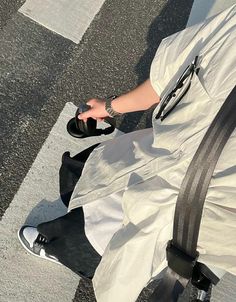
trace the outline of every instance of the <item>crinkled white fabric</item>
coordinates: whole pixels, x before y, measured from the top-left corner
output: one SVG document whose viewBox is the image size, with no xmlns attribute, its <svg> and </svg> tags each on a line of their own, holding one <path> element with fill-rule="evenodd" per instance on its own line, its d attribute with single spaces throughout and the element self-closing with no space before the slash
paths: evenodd
<svg viewBox="0 0 236 302">
<path fill-rule="evenodd" d="M 83 210 L 85 223 L 85 233 L 87 238 L 90 242 L 95 250 L 101 255 L 103 255 L 104 251 L 115 232 L 119 230 L 122 226 L 123 220 L 122 199 L 124 191 L 123 189 L 122 191 L 113 193 L 105 197 L 98 199 L 91 203 L 87 203 L 87 204 L 83 206 Z"/>
<path fill-rule="evenodd" d="M 191 88 L 179 104 L 162 123 L 154 118 L 159 108 L 158 105 L 153 115 L 153 128 L 138 131 L 126 134 L 101 144 L 93 151 L 86 164 L 82 176 L 75 189 L 70 204 L 70 209 L 89 203 L 123 189 L 127 186 L 122 199 L 122 206 L 124 214 L 123 225 L 114 235 L 107 247 L 95 274 L 93 281 L 97 302 L 134 302 L 144 286 L 166 266 L 165 249 L 168 240 L 172 238 L 173 217 L 177 196 L 184 176 L 194 154 L 210 124 L 226 98 L 235 85 L 236 69 L 235 43 L 236 39 L 236 5 L 203 23 L 187 29 L 163 40 L 152 63 L 150 76 L 152 84 L 157 93 L 162 96 L 174 83 L 189 63 L 199 54 L 200 72 L 193 77 Z M 200 254 L 200 261 L 226 270 L 236 275 L 236 205 L 235 201 L 236 191 L 236 132 L 234 131 L 225 148 L 218 162 L 208 190 L 202 218 L 198 247 Z"/>
</svg>

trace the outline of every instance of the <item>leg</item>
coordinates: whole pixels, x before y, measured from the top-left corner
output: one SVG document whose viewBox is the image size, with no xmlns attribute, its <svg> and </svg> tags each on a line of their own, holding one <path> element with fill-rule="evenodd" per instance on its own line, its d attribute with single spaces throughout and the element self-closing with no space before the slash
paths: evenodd
<svg viewBox="0 0 236 302">
<path fill-rule="evenodd" d="M 84 216 L 82 208 L 78 208 L 61 217 L 45 223 L 40 224 L 37 228 L 30 226 L 23 226 L 18 233 L 19 240 L 26 250 L 32 254 L 56 262 L 58 262 L 66 266 L 79 275 L 86 278 L 92 278 L 97 267 L 102 257 L 97 253 L 88 240 L 85 234 L 84 227 Z M 64 153 L 60 170 L 60 192 L 62 200 L 66 207 L 68 207 L 71 195 L 77 182 L 81 175 L 85 161 L 86 161 L 90 154 L 99 144 L 95 144 L 71 158 L 69 152 Z"/>
<path fill-rule="evenodd" d="M 64 265 L 82 277 L 91 279 L 101 259 L 101 257 L 94 249 L 86 237 L 84 230 L 84 217 L 82 208 L 78 208 L 63 216 L 48 222 L 40 224 L 37 228 L 29 226 L 23 226 L 20 230 L 18 234 L 21 243 L 27 251 L 39 257 L 59 263 Z"/>
<path fill-rule="evenodd" d="M 85 234 L 84 227 L 84 217 L 82 208 L 78 208 L 59 218 L 55 220 L 41 224 L 37 228 L 40 234 L 44 235 L 49 241 L 44 247 L 47 254 L 55 256 L 59 261 L 61 263 L 76 273 L 83 276 L 83 277 L 92 278 L 97 267 L 101 259 L 101 257 L 94 249 L 88 240 Z"/>
</svg>

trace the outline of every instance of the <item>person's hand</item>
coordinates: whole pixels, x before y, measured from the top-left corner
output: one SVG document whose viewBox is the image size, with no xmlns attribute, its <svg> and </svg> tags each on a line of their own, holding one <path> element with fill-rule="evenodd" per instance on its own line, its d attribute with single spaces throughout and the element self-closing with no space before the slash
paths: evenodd
<svg viewBox="0 0 236 302">
<path fill-rule="evenodd" d="M 108 117 L 109 115 L 105 109 L 105 102 L 104 100 L 96 99 L 92 99 L 85 103 L 91 107 L 91 109 L 78 115 L 78 118 L 86 122 L 88 118 L 92 118 L 99 121 L 103 121 L 105 117 Z"/>
</svg>

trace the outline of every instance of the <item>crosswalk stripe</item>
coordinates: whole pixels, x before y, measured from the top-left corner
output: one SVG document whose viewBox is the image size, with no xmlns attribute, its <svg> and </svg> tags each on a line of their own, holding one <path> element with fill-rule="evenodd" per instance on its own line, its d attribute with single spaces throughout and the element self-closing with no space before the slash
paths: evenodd
<svg viewBox="0 0 236 302">
<path fill-rule="evenodd" d="M 42 2 L 37 0 L 27 0 L 23 6 L 18 10 L 23 14 L 29 17 L 40 24 L 53 31 L 76 43 L 79 43 L 83 35 L 93 19 L 100 9 L 105 0 L 56 0 L 58 1 L 50 0 L 44 0 L 42 6 Z"/>
<path fill-rule="evenodd" d="M 97 137 L 92 137 L 80 140 L 71 137 L 66 131 L 66 124 L 70 117 L 73 116 L 76 108 L 72 103 L 67 103 L 30 169 L 9 207 L 6 211 L 0 223 L 0 232 L 1 236 L 0 243 L 0 260 L 1 282 L 0 301 L 15 302 L 15 301 L 34 302 L 67 302 L 72 301 L 79 282 L 79 277 L 64 267 L 30 255 L 23 249 L 18 240 L 17 235 L 17 231 L 23 224 L 36 225 L 41 222 L 47 221 L 60 216 L 66 213 L 66 209 L 60 200 L 58 188 L 58 171 L 60 166 L 61 156 L 65 151 L 69 150 L 72 156 L 91 145 L 109 139 L 119 134 L 118 130 L 107 136 Z M 105 123 L 100 123 L 99 127 L 105 126 Z"/>
</svg>

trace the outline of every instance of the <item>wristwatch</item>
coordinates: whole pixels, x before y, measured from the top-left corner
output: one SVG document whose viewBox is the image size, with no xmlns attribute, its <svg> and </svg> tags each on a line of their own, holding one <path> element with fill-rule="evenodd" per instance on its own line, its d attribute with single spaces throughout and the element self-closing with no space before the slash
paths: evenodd
<svg viewBox="0 0 236 302">
<path fill-rule="evenodd" d="M 112 117 L 119 116 L 123 114 L 118 112 L 117 112 L 112 108 L 111 103 L 117 96 L 111 96 L 105 99 L 105 108 L 108 114 Z"/>
</svg>

